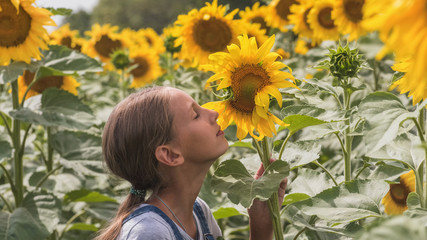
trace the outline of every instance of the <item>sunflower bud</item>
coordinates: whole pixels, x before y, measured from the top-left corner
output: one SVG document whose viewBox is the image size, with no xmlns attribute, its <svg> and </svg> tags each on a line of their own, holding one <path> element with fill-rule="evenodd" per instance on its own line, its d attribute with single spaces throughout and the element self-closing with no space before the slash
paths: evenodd
<svg viewBox="0 0 427 240">
<path fill-rule="evenodd" d="M 118 50 L 114 52 L 111 55 L 111 61 L 117 70 L 118 69 L 124 69 L 128 67 L 130 63 L 130 60 L 128 55 L 125 51 L 121 50 Z"/>
<path fill-rule="evenodd" d="M 333 76 L 339 79 L 344 79 L 356 77 L 363 63 L 362 56 L 359 54 L 357 49 L 350 50 L 349 46 L 347 45 L 343 47 L 339 45 L 337 50 L 330 49 L 330 54 L 328 55 L 330 58 L 328 65 L 330 71 Z"/>
<path fill-rule="evenodd" d="M 174 41 L 178 38 L 171 35 L 170 35 L 168 36 L 167 36 L 164 42 L 164 45 L 167 51 L 171 53 L 179 52 L 181 50 L 181 46 L 175 47 L 174 42 Z"/>
</svg>

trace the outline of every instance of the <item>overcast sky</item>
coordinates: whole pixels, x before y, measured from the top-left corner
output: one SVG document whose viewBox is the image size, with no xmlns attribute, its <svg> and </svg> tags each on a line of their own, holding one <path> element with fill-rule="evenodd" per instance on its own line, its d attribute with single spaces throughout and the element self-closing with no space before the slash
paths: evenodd
<svg viewBox="0 0 427 240">
<path fill-rule="evenodd" d="M 63 8 L 67 8 L 72 9 L 74 13 L 75 12 L 81 9 L 90 12 L 98 2 L 100 0 L 36 0 L 35 2 L 38 7 L 44 7 Z M 53 16 L 52 19 L 56 22 L 58 26 L 61 24 L 64 17 L 60 16 Z M 44 26 L 50 32 L 56 29 L 57 27 Z"/>
</svg>

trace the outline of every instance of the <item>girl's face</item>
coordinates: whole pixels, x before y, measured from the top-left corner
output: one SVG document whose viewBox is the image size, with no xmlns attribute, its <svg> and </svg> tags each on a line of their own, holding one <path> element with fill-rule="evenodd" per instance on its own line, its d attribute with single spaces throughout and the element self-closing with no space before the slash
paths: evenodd
<svg viewBox="0 0 427 240">
<path fill-rule="evenodd" d="M 181 90 L 170 88 L 171 98 L 171 106 L 174 117 L 173 124 L 174 137 L 172 141 L 173 145 L 178 148 L 186 161 L 194 161 L 198 162 L 213 161 L 227 151 L 228 147 L 228 143 L 224 135 L 216 121 L 218 116 L 218 112 L 204 108 L 199 105 L 187 94 Z"/>
</svg>

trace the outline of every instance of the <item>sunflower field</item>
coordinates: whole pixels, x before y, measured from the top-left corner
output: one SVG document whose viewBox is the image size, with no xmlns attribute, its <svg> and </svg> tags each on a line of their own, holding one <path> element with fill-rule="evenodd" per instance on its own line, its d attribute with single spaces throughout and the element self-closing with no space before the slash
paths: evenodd
<svg viewBox="0 0 427 240">
<path fill-rule="evenodd" d="M 120 203 L 129 192 L 130 184 L 109 175 L 102 161 L 101 138 L 104 124 L 115 105 L 126 96 L 143 88 L 155 85 L 176 87 L 187 92 L 201 105 L 219 112 L 218 124 L 224 130 L 230 149 L 214 164 L 203 185 L 200 195 L 209 205 L 226 239 L 249 239 L 248 208 L 256 197 L 267 201 L 273 222 L 275 239 L 398 239 L 427 240 L 427 128 L 426 124 L 427 66 L 427 0 L 262 0 L 244 9 L 231 9 L 225 0 L 210 0 L 202 7 L 182 14 L 159 34 L 151 28 L 133 29 L 106 24 L 95 24 L 83 35 L 65 24 L 49 34 L 45 26 L 55 26 L 52 15 L 65 15 L 69 10 L 37 7 L 37 0 L 0 0 L 0 239 L 92 239 L 115 214 Z M 289 178 L 284 203 L 279 208 L 277 190 L 283 176 Z M 252 177 L 262 162 L 266 172 L 257 180 Z"/>
</svg>

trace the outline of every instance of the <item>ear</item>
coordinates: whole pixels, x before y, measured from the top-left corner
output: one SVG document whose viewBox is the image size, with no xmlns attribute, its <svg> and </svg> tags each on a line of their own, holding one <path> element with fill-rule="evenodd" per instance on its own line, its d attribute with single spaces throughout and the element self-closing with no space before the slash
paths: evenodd
<svg viewBox="0 0 427 240">
<path fill-rule="evenodd" d="M 171 147 L 172 146 L 166 145 L 161 145 L 156 148 L 156 149 L 155 153 L 156 157 L 159 162 L 172 167 L 180 165 L 184 163 L 184 159 L 182 155 Z"/>
</svg>

